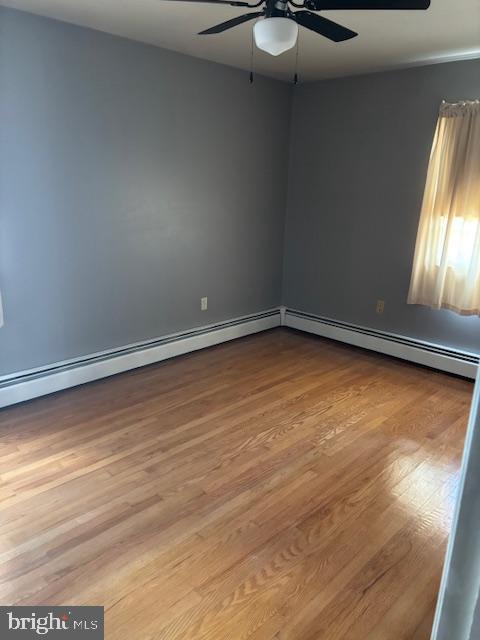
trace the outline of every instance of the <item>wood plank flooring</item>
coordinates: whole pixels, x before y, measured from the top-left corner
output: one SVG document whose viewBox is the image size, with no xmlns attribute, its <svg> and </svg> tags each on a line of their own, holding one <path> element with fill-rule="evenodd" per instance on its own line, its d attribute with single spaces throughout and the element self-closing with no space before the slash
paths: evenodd
<svg viewBox="0 0 480 640">
<path fill-rule="evenodd" d="M 278 329 L 0 411 L 0 601 L 4 604 L 93 604 L 106 606 L 106 639 L 124 640 L 428 640 L 456 489 L 472 387 L 467 381 L 312 336 Z"/>
</svg>

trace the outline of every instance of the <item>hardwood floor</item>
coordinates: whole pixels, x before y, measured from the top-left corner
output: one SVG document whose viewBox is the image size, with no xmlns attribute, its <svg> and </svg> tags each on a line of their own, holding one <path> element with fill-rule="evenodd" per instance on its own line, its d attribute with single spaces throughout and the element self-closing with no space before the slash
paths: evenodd
<svg viewBox="0 0 480 640">
<path fill-rule="evenodd" d="M 457 484 L 472 385 L 467 381 L 315 337 L 278 329 L 0 411 L 0 462 L 2 513 L 0 524 L 0 601 L 4 604 L 98 604 L 106 607 L 106 638 L 118 640 L 428 640 Z"/>
</svg>

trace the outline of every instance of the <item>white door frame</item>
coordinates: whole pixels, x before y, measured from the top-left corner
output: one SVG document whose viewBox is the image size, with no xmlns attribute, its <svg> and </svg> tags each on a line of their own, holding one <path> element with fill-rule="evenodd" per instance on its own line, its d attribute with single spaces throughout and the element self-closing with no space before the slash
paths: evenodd
<svg viewBox="0 0 480 640">
<path fill-rule="evenodd" d="M 480 636 L 480 629 L 473 630 L 472 626 L 480 592 L 480 368 L 476 379 L 462 461 L 459 489 L 456 503 L 452 528 L 449 538 L 442 578 L 432 632 L 431 640 L 478 640 Z"/>
</svg>

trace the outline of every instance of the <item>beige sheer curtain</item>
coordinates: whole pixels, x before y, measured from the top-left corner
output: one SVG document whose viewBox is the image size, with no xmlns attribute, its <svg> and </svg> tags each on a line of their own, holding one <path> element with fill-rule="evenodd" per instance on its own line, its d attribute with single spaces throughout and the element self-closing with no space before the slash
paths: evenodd
<svg viewBox="0 0 480 640">
<path fill-rule="evenodd" d="M 447 308 L 463 315 L 480 315 L 480 100 L 454 104 L 442 103 L 432 148 L 416 244 L 413 268 L 407 303 L 427 305 L 436 308 Z"/>
</svg>

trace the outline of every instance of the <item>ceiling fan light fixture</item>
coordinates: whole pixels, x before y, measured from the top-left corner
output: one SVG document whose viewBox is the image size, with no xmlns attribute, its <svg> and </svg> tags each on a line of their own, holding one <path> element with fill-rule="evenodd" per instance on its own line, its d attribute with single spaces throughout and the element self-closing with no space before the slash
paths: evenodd
<svg viewBox="0 0 480 640">
<path fill-rule="evenodd" d="M 270 17 L 258 21 L 254 26 L 254 38 L 257 47 L 273 56 L 277 56 L 294 47 L 296 43 L 298 35 L 298 26 L 296 22 L 290 18 L 280 17 Z"/>
</svg>

